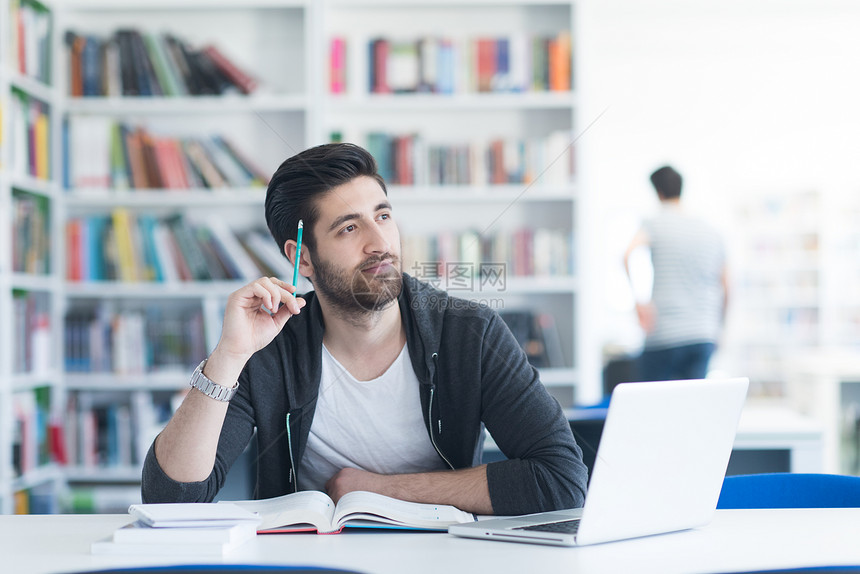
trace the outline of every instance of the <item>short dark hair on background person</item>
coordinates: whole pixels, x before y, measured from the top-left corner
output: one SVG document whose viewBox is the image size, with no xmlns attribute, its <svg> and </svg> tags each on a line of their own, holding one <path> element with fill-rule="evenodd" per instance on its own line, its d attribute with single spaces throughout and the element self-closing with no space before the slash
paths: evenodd
<svg viewBox="0 0 860 574">
<path fill-rule="evenodd" d="M 674 169 L 670 166 L 663 166 L 652 173 L 650 177 L 652 183 L 655 189 L 660 196 L 665 199 L 671 199 L 680 197 L 682 186 L 682 176 Z"/>
<path fill-rule="evenodd" d="M 303 220 L 303 243 L 313 249 L 315 243 L 312 231 L 319 216 L 317 199 L 334 188 L 361 176 L 373 177 L 387 196 L 387 190 L 383 178 L 378 174 L 376 162 L 371 154 L 359 146 L 349 143 L 330 143 L 309 148 L 285 160 L 274 173 L 268 186 L 265 204 L 265 214 L 268 227 L 282 254 L 286 240 L 296 240 L 298 221 Z"/>
</svg>

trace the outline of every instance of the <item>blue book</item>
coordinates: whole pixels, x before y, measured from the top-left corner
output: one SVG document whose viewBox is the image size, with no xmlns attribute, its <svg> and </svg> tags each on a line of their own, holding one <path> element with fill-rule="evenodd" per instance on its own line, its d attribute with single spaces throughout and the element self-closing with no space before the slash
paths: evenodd
<svg viewBox="0 0 860 574">
<path fill-rule="evenodd" d="M 496 46 L 496 72 L 494 77 L 493 86 L 494 91 L 510 91 L 510 58 L 509 41 L 507 38 L 497 39 Z"/>
<path fill-rule="evenodd" d="M 102 96 L 102 83 L 101 46 L 102 42 L 97 36 L 89 35 L 85 37 L 83 49 L 81 55 L 82 80 L 83 96 Z"/>
</svg>

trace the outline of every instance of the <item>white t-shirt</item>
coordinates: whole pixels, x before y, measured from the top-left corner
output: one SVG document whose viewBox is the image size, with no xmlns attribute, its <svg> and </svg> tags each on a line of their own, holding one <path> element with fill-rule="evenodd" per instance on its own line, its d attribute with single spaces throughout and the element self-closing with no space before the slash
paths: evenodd
<svg viewBox="0 0 860 574">
<path fill-rule="evenodd" d="M 381 377 L 367 381 L 358 381 L 323 347 L 320 392 L 308 440 L 303 457 L 299 464 L 298 483 L 301 490 L 325 490 L 325 483 L 342 468 L 352 467 L 382 474 L 399 474 L 445 469 L 445 464 L 432 445 L 423 419 L 418 384 L 405 344 L 398 357 Z"/>
</svg>

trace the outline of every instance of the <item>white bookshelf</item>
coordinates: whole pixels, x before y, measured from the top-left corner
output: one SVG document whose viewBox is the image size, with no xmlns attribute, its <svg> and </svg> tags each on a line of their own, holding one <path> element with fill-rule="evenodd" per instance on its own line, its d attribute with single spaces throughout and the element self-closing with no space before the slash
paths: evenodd
<svg viewBox="0 0 860 574">
<path fill-rule="evenodd" d="M 731 237 L 735 254 L 735 268 L 732 272 L 736 285 L 733 290 L 726 341 L 732 341 L 733 347 L 726 352 L 738 362 L 735 369 L 748 375 L 757 393 L 769 396 L 785 396 L 785 382 L 791 378 L 789 361 L 799 353 L 821 345 L 825 337 L 822 318 L 829 303 L 824 296 L 824 279 L 828 271 L 823 260 L 823 235 L 827 226 L 824 217 L 824 195 L 818 190 L 803 189 L 789 190 L 779 189 L 749 193 L 737 208 L 737 232 Z"/>
<path fill-rule="evenodd" d="M 63 481 L 61 469 L 51 461 L 48 425 L 62 400 L 62 376 L 58 330 L 62 322 L 61 300 L 62 296 L 57 249 L 61 244 L 57 236 L 62 216 L 61 200 L 55 172 L 50 168 L 37 175 L 32 173 L 27 138 L 38 138 L 39 155 L 48 167 L 56 152 L 50 145 L 56 132 L 56 109 L 59 98 L 53 83 L 53 71 L 37 58 L 20 57 L 20 50 L 11 46 L 12 26 L 20 13 L 27 32 L 19 43 L 25 47 L 24 54 L 38 54 L 39 42 L 50 42 L 49 24 L 53 11 L 52 2 L 29 3 L 3 0 L 0 4 L 0 103 L 3 118 L 0 137 L 0 246 L 0 513 L 19 511 L 56 511 L 55 502 Z M 24 263 L 14 253 L 18 244 L 36 245 L 23 236 L 25 226 L 42 245 L 34 262 Z M 42 135 L 27 134 L 25 116 L 33 118 L 33 101 L 43 109 Z M 22 215 L 20 205 L 29 205 L 31 219 Z M 33 224 L 22 224 L 21 217 Z M 24 69 L 18 64 L 27 61 Z"/>
<path fill-rule="evenodd" d="M 335 129 L 360 143 L 365 132 L 418 133 L 430 140 L 461 142 L 477 138 L 544 138 L 561 129 L 573 134 L 584 127 L 579 117 L 575 58 L 571 58 L 573 89 L 503 93 L 460 90 L 452 94 L 373 94 L 364 89 L 368 63 L 364 43 L 376 36 L 403 38 L 448 35 L 464 38 L 571 33 L 575 56 L 578 24 L 574 2 L 521 0 L 406 2 L 330 0 L 158 0 L 115 2 L 108 0 L 56 0 L 53 42 L 54 82 L 52 88 L 19 75 L 3 73 L 3 94 L 13 87 L 51 100 L 57 134 L 65 120 L 80 117 L 98 117 L 145 127 L 153 133 L 173 137 L 224 132 L 269 175 L 287 157 L 309 146 L 327 142 Z M 50 466 L 25 482 L 52 480 L 40 476 L 60 477 L 90 500 L 135 496 L 132 486 L 139 478 L 139 452 L 152 439 L 166 411 L 186 387 L 190 368 L 174 367 L 152 372 L 90 372 L 64 368 L 64 318 L 99 310 L 145 314 L 150 308 L 202 314 L 205 347 L 211 350 L 218 338 L 225 299 L 242 281 L 169 282 L 67 281 L 63 258 L 58 256 L 50 279 L 17 275 L 7 269 L 9 235 L 4 226 L 0 239 L 0 316 L 7 315 L 13 287 L 42 290 L 55 300 L 52 331 L 57 367 L 42 377 L 3 371 L 0 391 L 2 511 L 9 512 L 12 486 L 8 394 L 38 387 L 44 378 L 59 386 L 63 408 L 67 397 L 77 409 L 81 403 L 125 408 L 132 413 L 135 463 L 73 462 L 67 467 Z M 563 361 L 541 371 L 542 381 L 565 406 L 578 402 L 596 402 L 600 397 L 599 362 L 582 319 L 588 304 L 582 286 L 588 191 L 578 185 L 583 166 L 577 164 L 575 174 L 561 181 L 493 184 L 475 182 L 455 185 L 389 184 L 389 192 L 404 237 L 446 229 L 455 234 L 469 229 L 506 235 L 525 228 L 546 228 L 567 234 L 572 264 L 565 272 L 507 276 L 503 290 L 449 289 L 454 295 L 489 300 L 500 309 L 533 309 L 552 316 L 556 322 Z M 107 36 L 123 26 L 149 32 L 170 31 L 193 45 L 212 43 L 262 81 L 260 89 L 251 95 L 176 97 L 69 97 L 64 34 L 68 31 Z M 214 213 L 227 218 L 234 230 L 263 226 L 264 188 L 117 190 L 72 187 L 64 190 L 59 178 L 50 182 L 24 181 L 21 185 L 50 199 L 56 207 L 53 238 L 56 253 L 64 253 L 64 224 L 74 218 L 109 214 L 116 209 L 159 217 L 177 213 L 203 219 Z M 329 91 L 329 41 L 343 34 L 350 44 L 348 93 L 335 95 Z M 83 424 L 74 408 L 66 413 L 69 439 L 79 442 Z M 3 170 L 1 208 L 9 206 L 9 179 Z M 60 137 L 55 140 L 55 174 L 63 171 Z M 0 342 L 11 340 L 9 328 L 4 325 Z"/>
<path fill-rule="evenodd" d="M 170 32 L 194 48 L 211 43 L 235 63 L 260 81 L 259 89 L 248 95 L 233 93 L 216 96 L 137 97 L 69 97 L 66 70 L 61 75 L 63 119 L 93 116 L 142 127 L 158 136 L 181 138 L 224 135 L 264 173 L 271 174 L 283 159 L 315 142 L 312 101 L 314 2 L 303 0 L 258 0 L 155 2 L 100 2 L 68 0 L 59 9 L 60 30 L 108 37 L 120 28 L 133 28 L 148 33 Z M 93 372 L 66 371 L 65 386 L 74 404 L 68 417 L 72 419 L 91 408 L 101 416 L 116 417 L 127 427 L 118 454 L 106 460 L 88 460 L 80 450 L 64 475 L 84 506 L 107 496 L 114 505 L 120 496 L 133 503 L 140 492 L 128 487 L 139 482 L 143 454 L 186 386 L 190 370 L 217 343 L 224 300 L 245 281 L 212 281 L 64 281 L 63 294 L 69 316 L 101 312 L 144 317 L 147 333 L 157 318 L 151 320 L 148 313 L 202 315 L 202 351 L 185 365 L 131 367 L 131 371 L 112 369 Z M 222 188 L 159 189 L 69 188 L 63 198 L 67 218 L 110 215 L 116 208 L 160 218 L 176 214 L 199 221 L 218 215 L 234 231 L 264 226 L 263 207 L 265 187 L 228 187 Z"/>
<path fill-rule="evenodd" d="M 458 71 L 451 93 L 378 93 L 370 90 L 370 41 L 382 37 L 392 43 L 444 38 L 454 43 L 459 65 L 471 66 L 465 53 L 474 39 L 487 38 L 520 39 L 571 33 L 574 56 L 577 52 L 577 24 L 574 3 L 517 1 L 409 2 L 335 0 L 327 3 L 323 15 L 322 50 L 326 63 L 333 38 L 342 39 L 346 45 L 346 83 L 340 94 L 330 91 L 328 72 L 323 76 L 322 134 L 339 133 L 344 140 L 368 146 L 368 134 L 378 132 L 396 135 L 417 134 L 425 145 L 483 142 L 495 138 L 510 140 L 547 137 L 555 130 L 569 130 L 569 143 L 580 126 L 576 81 L 576 62 L 571 59 L 573 87 L 560 91 L 476 91 L 475 81 Z M 542 371 L 542 380 L 566 407 L 574 401 L 597 402 L 600 390 L 597 374 L 583 373 L 582 361 L 584 332 L 580 324 L 579 255 L 582 243 L 578 234 L 587 211 L 577 183 L 579 172 L 559 182 L 545 183 L 539 178 L 528 183 L 428 185 L 416 179 L 415 185 L 390 185 L 389 193 L 408 248 L 409 238 L 478 231 L 482 235 L 509 234 L 524 228 L 544 228 L 571 232 L 572 265 L 562 274 L 539 276 L 508 275 L 504 290 L 448 289 L 451 294 L 480 300 L 499 310 L 531 309 L 554 315 L 564 354 L 564 363 Z M 404 254 L 404 269 L 411 271 L 408 252 Z"/>
</svg>

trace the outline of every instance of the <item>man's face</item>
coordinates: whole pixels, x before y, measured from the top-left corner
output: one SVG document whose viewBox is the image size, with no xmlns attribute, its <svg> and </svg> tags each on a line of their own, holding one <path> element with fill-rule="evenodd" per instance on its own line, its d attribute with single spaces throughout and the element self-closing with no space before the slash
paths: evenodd
<svg viewBox="0 0 860 574">
<path fill-rule="evenodd" d="M 402 286 L 399 231 L 393 218 L 390 204 L 380 186 L 373 178 L 362 176 L 333 189 L 318 200 L 319 217 L 314 227 L 315 249 L 309 251 L 312 269 L 310 276 L 315 288 L 322 297 L 343 312 L 362 314 L 384 308 L 399 296 Z"/>
</svg>

